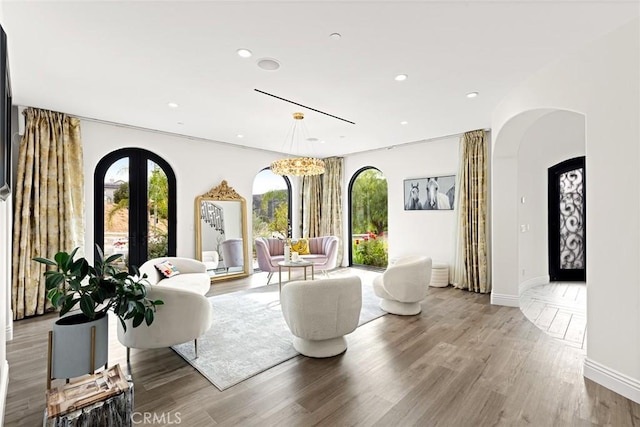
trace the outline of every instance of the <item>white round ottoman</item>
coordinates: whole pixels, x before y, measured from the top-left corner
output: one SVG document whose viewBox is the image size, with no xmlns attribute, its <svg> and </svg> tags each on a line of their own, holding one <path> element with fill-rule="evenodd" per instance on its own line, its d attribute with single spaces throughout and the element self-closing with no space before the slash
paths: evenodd
<svg viewBox="0 0 640 427">
<path fill-rule="evenodd" d="M 432 271 L 430 285 L 432 287 L 447 287 L 449 284 L 449 268 L 448 264 L 442 263 L 434 263 L 432 266 Z"/>
</svg>

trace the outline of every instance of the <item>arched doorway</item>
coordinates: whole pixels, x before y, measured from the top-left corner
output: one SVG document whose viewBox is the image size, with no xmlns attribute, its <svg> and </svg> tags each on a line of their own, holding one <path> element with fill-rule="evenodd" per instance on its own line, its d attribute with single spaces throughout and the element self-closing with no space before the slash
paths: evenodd
<svg viewBox="0 0 640 427">
<path fill-rule="evenodd" d="M 269 167 L 261 170 L 254 178 L 252 196 L 252 230 L 253 238 L 260 237 L 271 237 L 284 238 L 291 237 L 291 224 L 292 208 L 291 183 L 288 177 L 274 174 Z M 254 260 L 255 262 L 255 245 L 253 245 Z M 257 268 L 256 262 L 253 268 Z"/>
<path fill-rule="evenodd" d="M 350 214 L 349 231 L 351 242 L 349 246 L 349 265 L 379 268 L 386 268 L 388 261 L 388 194 L 387 181 L 381 171 L 373 167 L 363 167 L 354 174 L 349 183 L 349 210 Z"/>
<path fill-rule="evenodd" d="M 104 252 L 105 256 L 119 253 L 123 255 L 121 267 L 126 269 L 133 265 L 138 267 L 148 259 L 164 256 L 176 256 L 176 182 L 175 175 L 169 164 L 155 153 L 139 148 L 124 148 L 110 153 L 101 159 L 96 167 L 94 177 L 94 241 Z"/>
</svg>

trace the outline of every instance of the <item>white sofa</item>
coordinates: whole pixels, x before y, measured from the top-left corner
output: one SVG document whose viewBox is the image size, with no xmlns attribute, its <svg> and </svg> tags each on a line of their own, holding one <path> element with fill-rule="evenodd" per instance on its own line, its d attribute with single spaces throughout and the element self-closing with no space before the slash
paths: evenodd
<svg viewBox="0 0 640 427">
<path fill-rule="evenodd" d="M 139 269 L 140 273 L 147 275 L 147 279 L 150 285 L 185 290 L 204 295 L 209 291 L 211 282 L 204 263 L 194 259 L 175 257 L 163 257 L 149 260 L 142 265 Z M 169 261 L 177 268 L 180 274 L 170 278 L 165 278 L 154 266 L 162 261 Z"/>
<path fill-rule="evenodd" d="M 168 347 L 194 340 L 196 358 L 197 356 L 197 338 L 204 334 L 211 326 L 213 317 L 212 308 L 209 301 L 204 295 L 209 291 L 210 279 L 207 273 L 205 264 L 199 261 L 186 258 L 166 257 L 149 260 L 139 268 L 141 274 L 146 273 L 149 284 L 147 288 L 147 298 L 154 300 L 162 300 L 165 304 L 157 306 L 153 323 L 149 326 L 144 323 L 134 329 L 131 318 L 125 322 L 127 327 L 126 332 L 119 321 L 117 332 L 118 339 L 127 349 L 127 362 L 129 362 L 131 348 L 147 349 Z M 181 273 L 171 278 L 166 278 L 155 268 L 156 264 L 166 260 L 170 261 Z"/>
</svg>

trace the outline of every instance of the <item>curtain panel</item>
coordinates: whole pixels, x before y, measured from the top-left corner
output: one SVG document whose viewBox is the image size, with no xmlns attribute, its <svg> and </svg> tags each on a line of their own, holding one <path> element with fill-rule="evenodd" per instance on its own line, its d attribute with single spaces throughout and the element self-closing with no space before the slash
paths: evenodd
<svg viewBox="0 0 640 427">
<path fill-rule="evenodd" d="M 342 265 L 343 251 L 343 244 L 342 219 L 343 214 L 342 197 L 342 187 L 343 179 L 344 159 L 340 157 L 332 157 L 324 159 L 325 167 L 325 172 L 322 176 L 322 195 L 320 231 L 322 236 L 336 235 L 339 238 L 338 249 L 337 266 Z"/>
<path fill-rule="evenodd" d="M 457 182 L 458 193 L 457 198 L 457 230 L 456 259 L 454 264 L 453 281 L 455 287 L 479 293 L 490 293 L 491 289 L 488 272 L 487 239 L 487 220 L 488 204 L 487 193 L 488 163 L 485 133 L 482 129 L 464 133 L 461 139 L 460 151 L 461 155 L 460 166 Z"/>
<path fill-rule="evenodd" d="M 45 282 L 42 276 L 47 267 L 32 260 L 36 256 L 51 258 L 60 250 L 70 251 L 75 247 L 84 245 L 84 195 L 83 156 L 79 119 L 60 113 L 28 107 L 23 113 L 26 119 L 26 129 L 20 143 L 16 187 L 16 195 L 14 212 L 12 280 L 12 300 L 14 320 L 44 313 L 49 306 L 46 297 Z"/>
<path fill-rule="evenodd" d="M 320 175 L 315 175 L 311 176 L 302 176 L 302 183 L 303 188 L 302 195 L 302 220 L 302 237 L 320 237 L 320 208 L 322 201 L 322 179 Z"/>
</svg>

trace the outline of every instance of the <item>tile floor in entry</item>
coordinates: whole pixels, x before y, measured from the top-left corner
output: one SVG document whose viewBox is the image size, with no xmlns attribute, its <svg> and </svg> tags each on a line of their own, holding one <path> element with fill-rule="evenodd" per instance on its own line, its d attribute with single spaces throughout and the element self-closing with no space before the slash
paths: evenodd
<svg viewBox="0 0 640 427">
<path fill-rule="evenodd" d="M 528 289 L 520 295 L 520 307 L 525 316 L 540 329 L 549 335 L 563 341 L 569 345 L 586 351 L 586 282 L 552 282 L 548 284 L 539 285 Z"/>
</svg>

